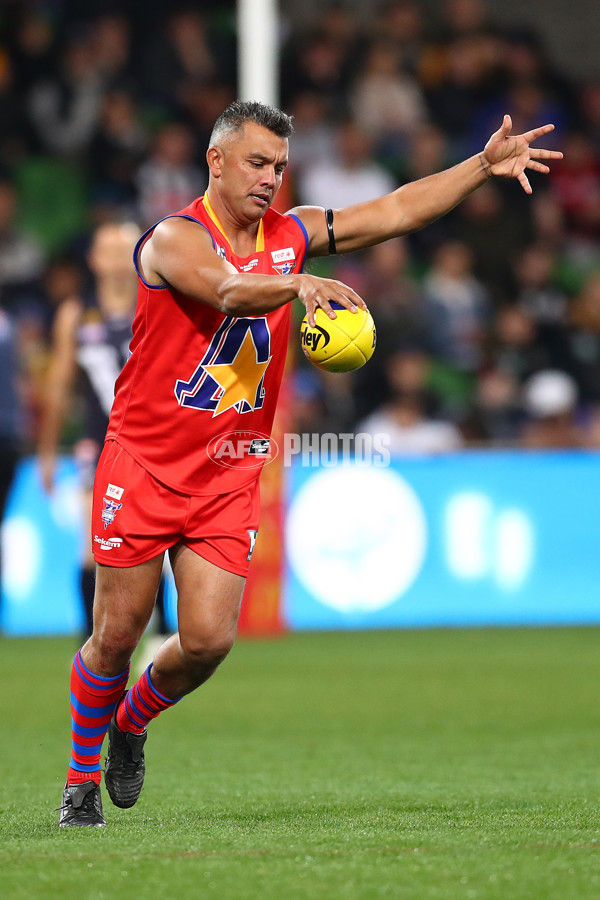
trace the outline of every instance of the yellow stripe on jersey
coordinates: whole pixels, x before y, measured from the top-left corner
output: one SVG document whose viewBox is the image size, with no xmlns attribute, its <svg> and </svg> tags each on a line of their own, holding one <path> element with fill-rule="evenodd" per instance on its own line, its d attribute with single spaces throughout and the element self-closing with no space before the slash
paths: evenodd
<svg viewBox="0 0 600 900">
<path fill-rule="evenodd" d="M 207 193 L 205 193 L 202 200 L 204 206 L 209 216 L 221 233 L 231 247 L 231 242 L 226 232 L 214 210 L 210 201 Z M 263 252 L 265 247 L 264 228 L 263 219 L 260 219 L 257 235 L 255 252 Z"/>
<path fill-rule="evenodd" d="M 256 241 L 256 252 L 263 252 L 265 248 L 264 227 L 262 218 L 259 222 L 259 224 Z"/>
</svg>

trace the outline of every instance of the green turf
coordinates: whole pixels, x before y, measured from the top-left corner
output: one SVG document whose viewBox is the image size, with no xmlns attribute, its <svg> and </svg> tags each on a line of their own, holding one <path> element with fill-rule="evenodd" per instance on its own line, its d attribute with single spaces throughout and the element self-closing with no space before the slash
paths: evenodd
<svg viewBox="0 0 600 900">
<path fill-rule="evenodd" d="M 143 795 L 134 810 L 116 810 L 104 795 L 108 828 L 58 831 L 55 818 L 67 761 L 68 672 L 75 643 L 69 639 L 0 641 L 1 724 L 0 835 L 0 895 L 4 898 L 63 898 L 69 900 L 183 898 L 284 900 L 362 898 L 565 900 L 600 897 L 600 731 L 597 628 L 298 635 L 271 641 L 240 641 L 214 680 L 154 723 L 147 745 L 148 772 Z"/>
</svg>

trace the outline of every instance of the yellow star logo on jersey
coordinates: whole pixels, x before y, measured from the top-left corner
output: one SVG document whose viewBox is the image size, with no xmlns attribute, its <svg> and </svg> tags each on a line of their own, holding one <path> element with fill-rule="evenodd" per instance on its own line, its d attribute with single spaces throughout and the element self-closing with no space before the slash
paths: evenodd
<svg viewBox="0 0 600 900">
<path fill-rule="evenodd" d="M 233 363 L 203 365 L 205 370 L 219 385 L 224 390 L 212 415 L 215 416 L 229 409 L 242 401 L 246 401 L 253 410 L 254 408 L 258 387 L 270 362 L 271 357 L 264 363 L 258 362 L 256 348 L 249 328 Z"/>
</svg>

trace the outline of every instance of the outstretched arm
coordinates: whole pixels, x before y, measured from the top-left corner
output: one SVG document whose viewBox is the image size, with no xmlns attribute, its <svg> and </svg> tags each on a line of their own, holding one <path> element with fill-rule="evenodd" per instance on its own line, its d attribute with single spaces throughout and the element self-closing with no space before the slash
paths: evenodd
<svg viewBox="0 0 600 900">
<path fill-rule="evenodd" d="M 519 135 L 511 135 L 512 123 L 510 116 L 506 115 L 500 128 L 491 136 L 482 152 L 447 170 L 404 185 L 397 190 L 380 198 L 334 211 L 334 227 L 337 252 L 342 253 L 358 250 L 419 229 L 443 216 L 492 176 L 516 178 L 527 193 L 532 193 L 526 170 L 548 173 L 550 168 L 541 160 L 562 159 L 561 152 L 531 147 L 532 142 L 553 130 L 554 126 L 549 124 Z M 300 207 L 292 211 L 305 224 L 309 237 L 309 256 L 327 255 L 329 242 L 323 209 L 315 207 Z"/>
<path fill-rule="evenodd" d="M 232 264 L 216 255 L 207 231 L 203 226 L 180 217 L 171 217 L 158 224 L 153 233 L 140 252 L 140 262 L 145 279 L 154 284 L 164 283 L 193 299 L 211 305 L 224 315 L 241 317 L 267 314 L 298 297 L 306 308 L 309 324 L 314 327 L 316 309 L 320 307 L 331 319 L 337 316 L 330 303 L 336 302 L 353 311 L 358 307 L 367 308 L 363 300 L 352 288 L 338 281 L 305 274 L 278 276 L 238 272 Z"/>
</svg>

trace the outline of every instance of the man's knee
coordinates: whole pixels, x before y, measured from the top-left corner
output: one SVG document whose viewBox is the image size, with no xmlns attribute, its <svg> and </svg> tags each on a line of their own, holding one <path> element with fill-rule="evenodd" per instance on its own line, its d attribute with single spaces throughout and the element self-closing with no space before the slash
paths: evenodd
<svg viewBox="0 0 600 900">
<path fill-rule="evenodd" d="M 95 623 L 93 634 L 89 641 L 94 657 L 110 667 L 127 665 L 139 641 L 139 636 L 136 630 L 115 624 L 105 622 Z"/>
<path fill-rule="evenodd" d="M 185 635 L 180 634 L 180 645 L 185 662 L 192 667 L 205 667 L 216 668 L 226 657 L 234 644 L 236 633 L 235 629 L 216 629 L 209 633 Z"/>
</svg>

